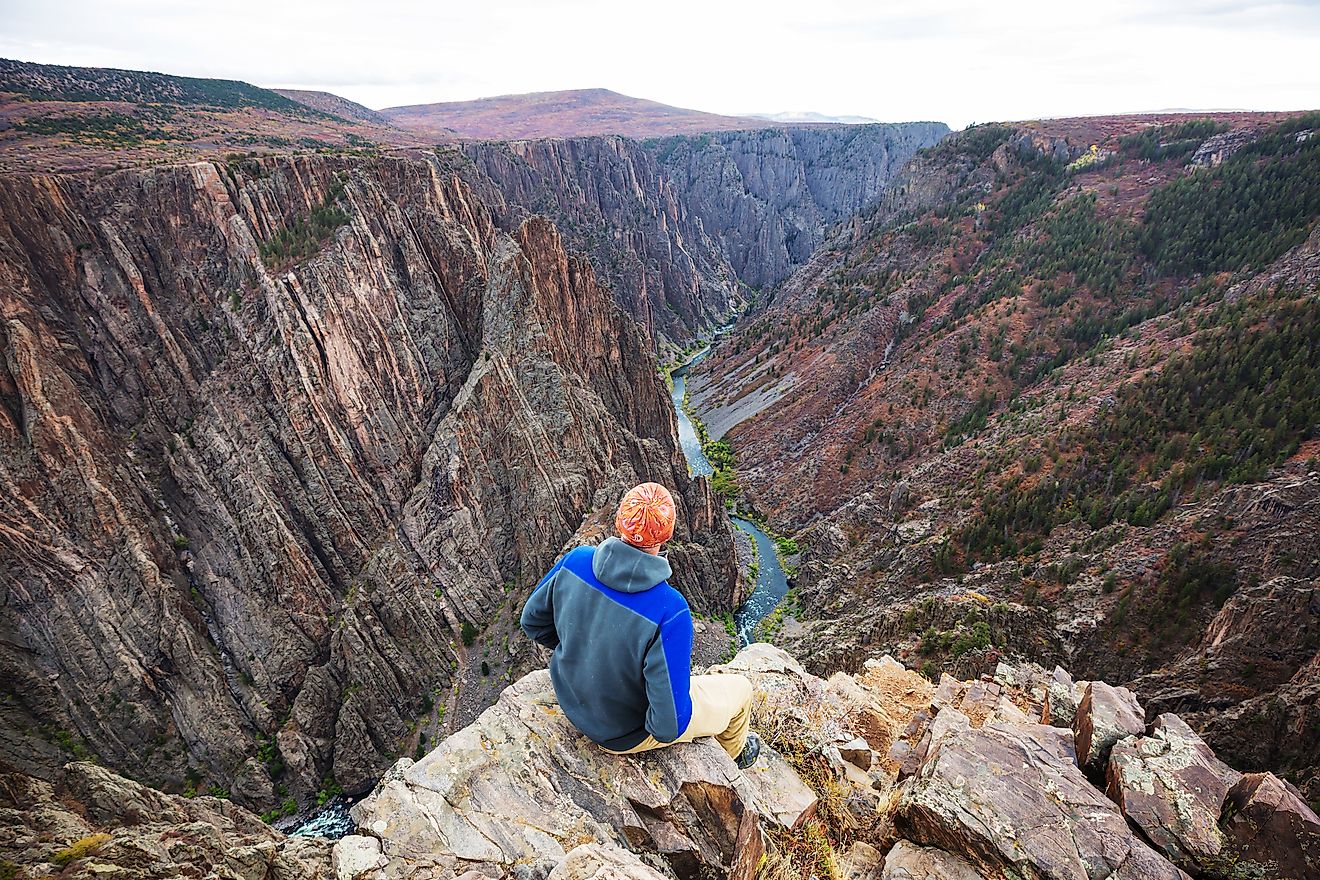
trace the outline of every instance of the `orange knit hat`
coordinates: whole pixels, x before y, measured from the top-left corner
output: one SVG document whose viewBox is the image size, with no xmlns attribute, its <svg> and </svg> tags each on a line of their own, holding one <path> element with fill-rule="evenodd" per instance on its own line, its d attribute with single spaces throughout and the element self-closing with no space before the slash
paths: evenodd
<svg viewBox="0 0 1320 880">
<path fill-rule="evenodd" d="M 641 548 L 657 548 L 672 538 L 676 519 L 676 508 L 670 492 L 662 485 L 648 481 L 635 487 L 625 494 L 616 515 L 615 526 L 622 540 L 631 545 Z"/>
</svg>

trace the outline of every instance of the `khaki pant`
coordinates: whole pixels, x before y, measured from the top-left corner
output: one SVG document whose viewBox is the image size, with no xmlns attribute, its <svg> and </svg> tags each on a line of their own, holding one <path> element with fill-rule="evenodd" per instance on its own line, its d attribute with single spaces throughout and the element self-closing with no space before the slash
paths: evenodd
<svg viewBox="0 0 1320 880">
<path fill-rule="evenodd" d="M 741 752 L 748 736 L 751 714 L 752 687 L 750 681 L 742 675 L 732 674 L 694 675 L 690 681 L 690 694 L 693 706 L 691 720 L 683 734 L 671 743 L 660 742 L 650 735 L 635 747 L 615 754 L 629 754 L 662 748 L 680 743 L 688 743 L 699 737 L 713 736 L 730 756 L 736 758 Z"/>
</svg>

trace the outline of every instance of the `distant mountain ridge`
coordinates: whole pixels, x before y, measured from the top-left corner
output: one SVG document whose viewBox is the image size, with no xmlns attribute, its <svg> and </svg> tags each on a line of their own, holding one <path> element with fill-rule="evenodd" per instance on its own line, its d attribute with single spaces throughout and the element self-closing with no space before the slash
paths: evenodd
<svg viewBox="0 0 1320 880">
<path fill-rule="evenodd" d="M 111 166 L 156 164 L 266 152 L 371 152 L 386 149 L 433 146 L 438 141 L 452 141 L 454 136 L 428 137 L 395 127 L 369 109 L 329 93 L 286 90 L 282 93 L 240 81 L 176 76 L 153 72 L 41 64 L 0 58 L 0 171 L 74 171 Z"/>
<path fill-rule="evenodd" d="M 39 101 L 96 102 L 110 101 L 229 108 L 252 107 L 288 111 L 306 111 L 307 107 L 281 94 L 240 81 L 177 76 L 153 72 L 29 63 L 10 59 L 0 59 L 0 92 L 8 92 Z"/>
<path fill-rule="evenodd" d="M 496 96 L 469 101 L 423 104 L 386 108 L 379 112 L 397 126 L 425 133 L 441 133 L 452 129 L 464 138 L 506 140 L 604 135 L 621 135 L 636 138 L 774 127 L 776 123 L 767 119 L 727 116 L 672 106 L 599 88 Z"/>
<path fill-rule="evenodd" d="M 329 92 L 313 90 L 274 88 L 271 91 L 309 108 L 346 119 L 367 122 L 378 125 L 393 125 L 382 113 L 358 103 Z"/>
<path fill-rule="evenodd" d="M 880 123 L 881 120 L 869 117 L 854 115 L 828 115 L 813 111 L 785 111 L 773 113 L 750 113 L 746 116 L 760 119 L 764 119 L 779 123 L 794 124 L 844 124 L 851 125 Z"/>
</svg>

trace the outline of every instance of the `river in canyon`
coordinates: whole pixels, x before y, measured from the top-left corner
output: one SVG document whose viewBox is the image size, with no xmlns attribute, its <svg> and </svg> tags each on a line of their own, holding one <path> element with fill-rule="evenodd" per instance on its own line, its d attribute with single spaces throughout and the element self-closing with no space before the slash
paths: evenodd
<svg viewBox="0 0 1320 880">
<path fill-rule="evenodd" d="M 740 647 L 750 643 L 756 625 L 770 613 L 787 593 L 787 581 L 774 540 L 751 520 L 731 515 L 734 526 L 748 535 L 755 546 L 758 563 L 756 583 L 752 593 L 739 609 L 735 611 L 735 625 Z M 687 373 L 711 351 L 706 346 L 670 373 L 672 384 L 671 398 L 678 421 L 680 445 L 693 475 L 712 476 L 714 469 L 702 450 L 700 439 L 690 418 L 684 407 Z"/>
</svg>

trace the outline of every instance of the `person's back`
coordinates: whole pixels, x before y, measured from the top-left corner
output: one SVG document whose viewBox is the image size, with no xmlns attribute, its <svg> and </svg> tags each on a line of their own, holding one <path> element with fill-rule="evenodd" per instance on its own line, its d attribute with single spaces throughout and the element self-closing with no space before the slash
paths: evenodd
<svg viewBox="0 0 1320 880">
<path fill-rule="evenodd" d="M 553 650 L 550 664 L 551 678 L 561 707 L 574 726 L 603 748 L 620 753 L 642 751 L 713 735 L 742 768 L 753 762 L 760 742 L 748 734 L 751 688 L 745 677 L 734 675 L 690 676 L 693 624 L 686 599 L 666 581 L 671 573 L 669 562 L 659 555 L 659 547 L 673 535 L 674 502 L 665 488 L 650 482 L 628 492 L 615 521 L 623 539 L 609 538 L 599 547 L 579 547 L 566 554 L 539 583 L 525 605 L 520 623 L 528 636 Z"/>
<path fill-rule="evenodd" d="M 685 599 L 666 582 L 671 570 L 667 561 L 610 537 L 599 548 L 579 547 L 565 555 L 534 594 L 524 613 L 523 623 L 530 636 L 554 649 L 549 669 L 561 707 L 575 726 L 595 742 L 616 752 L 632 749 L 654 730 L 659 740 L 672 740 L 685 730 L 691 715 L 688 666 L 692 644 L 690 613 Z M 553 614 L 554 631 L 536 624 L 536 619 L 547 610 Z"/>
</svg>

